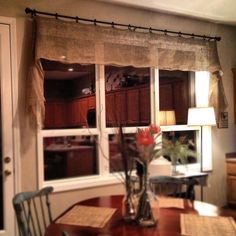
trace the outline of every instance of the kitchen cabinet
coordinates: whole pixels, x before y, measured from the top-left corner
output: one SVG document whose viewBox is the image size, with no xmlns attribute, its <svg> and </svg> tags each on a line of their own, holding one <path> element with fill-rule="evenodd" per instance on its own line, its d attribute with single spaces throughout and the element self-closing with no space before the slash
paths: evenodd
<svg viewBox="0 0 236 236">
<path fill-rule="evenodd" d="M 107 125 L 112 126 L 119 124 L 125 125 L 126 123 L 126 91 L 124 90 L 116 90 L 118 91 L 114 91 L 107 93 L 105 98 L 106 104 L 106 121 Z"/>
<path fill-rule="evenodd" d="M 92 109 L 96 107 L 95 95 L 88 95 L 90 96 L 85 96 L 72 99 L 66 99 L 61 101 L 55 100 L 47 100 L 45 104 L 45 122 L 44 124 L 45 128 L 62 128 L 77 127 L 86 126 L 87 124 L 87 113 L 89 109 Z"/>
<path fill-rule="evenodd" d="M 105 100 L 106 106 L 106 121 L 107 125 L 111 125 L 110 126 L 114 125 L 115 119 L 116 110 L 115 109 L 115 98 L 114 93 L 110 93 L 106 94 Z"/>
<path fill-rule="evenodd" d="M 127 99 L 127 95 L 125 90 L 120 90 L 122 91 L 118 91 L 114 93 L 115 99 L 115 104 L 114 109 L 116 110 L 116 114 L 119 114 L 119 120 L 123 126 L 124 124 L 125 126 L 127 119 L 127 115 L 126 117 L 127 112 L 127 108 L 126 103 Z"/>
<path fill-rule="evenodd" d="M 228 204 L 231 204 L 236 205 L 236 153 L 228 153 L 230 154 L 226 154 L 226 164 L 227 182 L 227 196 Z"/>
<path fill-rule="evenodd" d="M 187 124 L 187 115 L 188 109 L 190 106 L 190 98 L 189 81 L 186 77 L 180 78 L 170 78 L 166 77 L 168 78 L 161 79 L 159 84 L 160 90 L 159 89 L 160 95 L 160 110 L 174 110 L 175 112 L 176 120 L 176 124 Z"/>
<path fill-rule="evenodd" d="M 68 114 L 67 110 L 67 106 L 66 102 L 62 101 L 50 101 L 45 103 L 45 127 L 48 128 L 64 128 L 67 123 L 67 114 Z"/>
<path fill-rule="evenodd" d="M 143 98 L 140 98 L 139 95 L 139 89 L 132 88 L 132 89 L 127 90 L 127 123 L 131 125 L 138 125 L 139 123 L 139 112 L 140 108 L 139 104 L 139 100 Z"/>
<path fill-rule="evenodd" d="M 146 85 L 141 85 L 143 86 L 130 87 L 112 91 L 106 93 L 106 123 L 108 127 L 115 126 L 121 123 L 121 124 L 125 126 L 148 125 L 150 122 L 150 88 Z"/>
<path fill-rule="evenodd" d="M 150 107 L 150 88 L 148 87 L 143 87 L 143 88 L 139 90 L 139 106 L 140 124 L 143 125 L 149 125 L 150 123 L 151 110 Z"/>
<path fill-rule="evenodd" d="M 150 90 L 149 86 L 144 85 L 140 86 L 125 88 L 108 92 L 107 91 L 105 99 L 106 105 L 106 122 L 108 127 L 116 126 L 117 124 L 121 124 L 124 126 L 148 125 L 150 122 Z M 90 109 L 96 109 L 96 104 L 95 95 L 88 95 L 86 96 L 78 97 L 73 99 L 69 99 L 62 101 L 50 100 L 46 101 L 45 108 L 46 108 L 45 121 L 45 128 L 61 128 L 80 127 L 87 126 L 87 114 Z"/>
</svg>

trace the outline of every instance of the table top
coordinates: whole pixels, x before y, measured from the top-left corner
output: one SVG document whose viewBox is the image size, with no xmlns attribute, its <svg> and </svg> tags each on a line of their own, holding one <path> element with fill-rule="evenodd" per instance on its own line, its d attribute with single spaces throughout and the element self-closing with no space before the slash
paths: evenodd
<svg viewBox="0 0 236 236">
<path fill-rule="evenodd" d="M 67 232 L 69 236 L 128 236 L 170 236 L 181 236 L 180 221 L 180 213 L 188 213 L 200 215 L 205 216 L 232 216 L 236 221 L 236 212 L 234 212 L 229 209 L 223 209 L 207 203 L 196 201 L 192 202 L 189 200 L 184 200 L 184 209 L 172 208 L 160 208 L 159 211 L 154 212 L 155 215 L 158 222 L 157 225 L 158 226 L 147 228 L 139 226 L 134 223 L 128 223 L 124 221 L 122 217 L 121 210 L 123 195 L 117 196 L 99 197 L 82 201 L 72 206 L 63 213 L 60 217 L 73 207 L 78 204 L 80 205 L 91 206 L 108 207 L 117 209 L 113 215 L 104 228 L 96 228 L 62 224 L 55 223 L 56 220 L 48 226 L 45 236 L 61 236 L 63 231 Z"/>
<path fill-rule="evenodd" d="M 173 177 L 180 178 L 198 178 L 202 177 L 204 178 L 208 176 L 208 173 L 204 172 L 200 172 L 192 171 L 193 172 L 188 171 L 188 172 L 179 173 L 179 174 L 173 176 Z"/>
</svg>

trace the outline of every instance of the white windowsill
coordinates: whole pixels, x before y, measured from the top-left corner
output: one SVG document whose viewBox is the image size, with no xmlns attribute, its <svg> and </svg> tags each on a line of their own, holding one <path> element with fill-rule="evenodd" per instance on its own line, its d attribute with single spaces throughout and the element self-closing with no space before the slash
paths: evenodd
<svg viewBox="0 0 236 236">
<path fill-rule="evenodd" d="M 54 192 L 66 191 L 70 190 L 79 189 L 84 189 L 88 188 L 97 187 L 115 184 L 122 184 L 121 177 L 117 174 L 109 174 L 107 175 L 97 175 L 85 177 L 74 178 L 62 179 L 58 180 L 44 181 L 41 187 L 50 186 L 54 187 Z"/>
</svg>

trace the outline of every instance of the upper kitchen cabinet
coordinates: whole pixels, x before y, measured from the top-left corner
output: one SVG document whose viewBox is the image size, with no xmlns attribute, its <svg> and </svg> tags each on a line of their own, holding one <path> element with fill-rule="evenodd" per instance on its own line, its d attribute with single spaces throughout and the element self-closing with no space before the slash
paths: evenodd
<svg viewBox="0 0 236 236">
<path fill-rule="evenodd" d="M 149 125 L 151 120 L 150 117 L 151 104 L 150 101 L 150 69 L 148 68 L 121 67 L 110 66 L 105 66 L 105 90 L 106 112 L 106 127 L 113 127 L 121 125 L 129 127 L 134 126 L 138 126 Z"/>
<path fill-rule="evenodd" d="M 45 115 L 44 128 L 46 129 L 77 128 L 90 126 L 91 127 L 96 127 L 96 122 L 95 113 L 90 111 L 95 111 L 96 104 L 95 91 L 96 91 L 95 84 L 95 65 L 66 64 L 46 60 L 42 60 L 42 65 L 45 72 L 44 84 L 45 104 Z"/>
<path fill-rule="evenodd" d="M 160 70 L 159 75 L 159 82 L 160 106 L 160 110 L 162 111 L 173 110 L 175 111 L 176 123 L 178 125 L 183 124 L 187 124 L 187 119 L 188 109 L 189 107 L 194 105 L 194 100 L 190 97 L 192 96 L 190 90 L 191 83 L 193 83 L 190 78 L 189 73 L 190 72 L 178 71 L 170 71 Z"/>
</svg>

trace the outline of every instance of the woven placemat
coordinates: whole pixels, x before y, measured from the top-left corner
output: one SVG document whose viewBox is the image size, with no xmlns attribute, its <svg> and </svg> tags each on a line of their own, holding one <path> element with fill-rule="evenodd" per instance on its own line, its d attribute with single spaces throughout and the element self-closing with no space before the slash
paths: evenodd
<svg viewBox="0 0 236 236">
<path fill-rule="evenodd" d="M 184 209 L 184 203 L 183 199 L 179 198 L 174 198 L 168 197 L 170 198 L 166 197 L 164 198 L 160 197 L 159 200 L 159 207 L 162 208 L 177 208 Z"/>
<path fill-rule="evenodd" d="M 202 216 L 190 214 L 181 214 L 181 233 L 182 235 L 195 236 L 231 236 L 236 235 L 236 225 L 234 219 L 231 217 L 209 216 Z"/>
<path fill-rule="evenodd" d="M 109 220 L 116 210 L 116 209 L 112 208 L 96 207 L 77 205 L 76 205 L 64 215 L 55 222 L 57 223 L 73 225 L 86 226 L 99 228 L 103 228 Z"/>
</svg>

